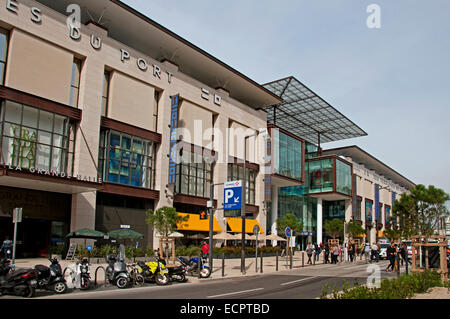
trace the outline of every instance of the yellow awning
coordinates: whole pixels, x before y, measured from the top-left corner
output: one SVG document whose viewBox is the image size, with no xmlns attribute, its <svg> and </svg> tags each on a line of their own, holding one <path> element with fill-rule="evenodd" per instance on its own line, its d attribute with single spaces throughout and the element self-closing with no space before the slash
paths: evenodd
<svg viewBox="0 0 450 319">
<path fill-rule="evenodd" d="M 200 219 L 200 215 L 198 214 L 178 213 L 178 215 L 183 216 L 183 217 L 188 215 L 189 219 L 186 221 L 178 224 L 178 230 L 195 231 L 209 231 L 209 215 L 207 219 Z M 214 216 L 213 225 L 213 232 L 222 232 L 222 229 L 217 221 L 215 217 Z"/>
<path fill-rule="evenodd" d="M 229 217 L 231 218 L 227 218 L 227 222 L 230 227 L 231 231 L 231 232 L 235 232 L 242 233 L 242 219 L 240 218 L 233 218 Z M 253 226 L 258 225 L 260 229 L 260 234 L 263 234 L 264 232 L 261 226 L 256 219 L 246 219 L 245 222 L 245 232 L 248 233 L 253 233 Z"/>
</svg>

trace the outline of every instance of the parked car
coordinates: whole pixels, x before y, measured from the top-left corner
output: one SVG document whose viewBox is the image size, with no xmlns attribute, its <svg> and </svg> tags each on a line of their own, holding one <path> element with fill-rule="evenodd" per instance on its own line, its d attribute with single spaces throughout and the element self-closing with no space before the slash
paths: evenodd
<svg viewBox="0 0 450 319">
<path fill-rule="evenodd" d="M 390 245 L 389 243 L 380 243 L 380 254 L 379 252 L 380 259 L 387 259 L 386 250 Z"/>
</svg>

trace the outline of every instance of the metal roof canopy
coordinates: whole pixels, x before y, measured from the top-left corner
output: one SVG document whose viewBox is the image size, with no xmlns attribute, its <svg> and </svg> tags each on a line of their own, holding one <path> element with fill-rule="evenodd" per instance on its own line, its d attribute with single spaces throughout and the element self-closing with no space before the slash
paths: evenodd
<svg viewBox="0 0 450 319">
<path fill-rule="evenodd" d="M 282 98 L 284 102 L 280 104 L 263 108 L 268 114 L 268 122 L 273 124 L 298 136 L 313 144 L 317 144 L 353 138 L 367 135 L 368 134 L 342 114 L 294 77 L 290 76 L 285 78 L 262 85 L 266 88 Z"/>
</svg>

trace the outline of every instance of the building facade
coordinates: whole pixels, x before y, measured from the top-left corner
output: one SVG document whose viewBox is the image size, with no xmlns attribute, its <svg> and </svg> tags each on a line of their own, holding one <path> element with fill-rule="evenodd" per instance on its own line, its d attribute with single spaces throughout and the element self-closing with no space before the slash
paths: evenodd
<svg viewBox="0 0 450 319">
<path fill-rule="evenodd" d="M 194 215 L 184 231 L 203 231 L 204 225 L 195 222 L 197 215 L 206 209 L 211 185 L 242 178 L 244 136 L 254 132 L 264 132 L 267 123 L 266 112 L 257 108 L 281 102 L 280 98 L 245 76 L 119 1 L 43 1 L 22 0 L 3 3 L 0 7 L 0 59 L 1 139 L 0 210 L 1 236 L 12 235 L 11 213 L 14 207 L 23 207 L 24 221 L 20 226 L 18 256 L 33 256 L 47 253 L 50 246 L 63 243 L 67 232 L 83 228 L 94 228 L 106 232 L 127 225 L 146 236 L 140 244 L 157 247 L 158 243 L 153 229 L 145 223 L 145 211 L 171 205 L 180 213 Z M 247 140 L 247 217 L 256 224 L 265 219 L 264 198 L 264 159 L 257 154 L 257 138 Z M 215 217 L 220 231 L 229 227 L 225 214 L 219 210 Z M 223 206 L 223 188 L 217 187 L 214 191 L 215 205 Z M 79 5 L 81 21 L 76 19 L 77 8 L 69 6 L 74 2 Z M 181 160 L 170 167 L 174 152 Z M 103 17 L 96 22 L 91 20 L 91 16 Z"/>
</svg>

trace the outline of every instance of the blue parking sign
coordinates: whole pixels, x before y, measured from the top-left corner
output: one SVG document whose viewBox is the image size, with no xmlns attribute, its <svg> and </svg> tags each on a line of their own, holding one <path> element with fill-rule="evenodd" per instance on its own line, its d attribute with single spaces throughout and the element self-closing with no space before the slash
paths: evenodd
<svg viewBox="0 0 450 319">
<path fill-rule="evenodd" d="M 236 210 L 241 209 L 242 197 L 242 181 L 238 180 L 240 181 L 236 181 L 226 182 L 224 185 L 224 210 Z"/>
</svg>

